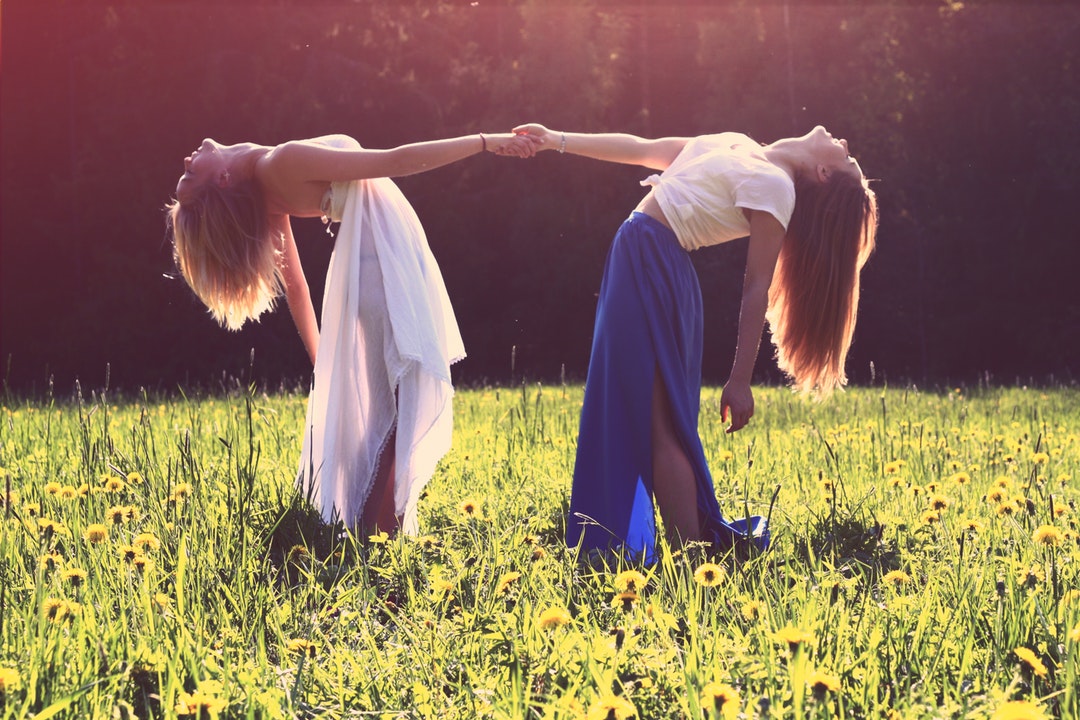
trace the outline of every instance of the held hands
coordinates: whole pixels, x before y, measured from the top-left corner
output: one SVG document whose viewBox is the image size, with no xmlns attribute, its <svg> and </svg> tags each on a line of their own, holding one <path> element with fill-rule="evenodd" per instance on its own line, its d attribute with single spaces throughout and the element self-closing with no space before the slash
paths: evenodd
<svg viewBox="0 0 1080 720">
<path fill-rule="evenodd" d="M 529 137 L 535 139 L 538 144 L 537 151 L 559 149 L 561 141 L 562 134 L 554 132 L 542 125 L 537 123 L 528 123 L 514 127 L 513 131 L 516 135 Z"/>
<path fill-rule="evenodd" d="M 754 399 L 749 385 L 730 381 L 724 387 L 721 398 L 721 406 L 722 420 L 726 422 L 730 418 L 731 423 L 725 432 L 730 434 L 739 430 L 747 425 L 754 412 Z"/>
<path fill-rule="evenodd" d="M 504 133 L 489 135 L 483 135 L 486 150 L 501 156 L 528 158 L 534 156 L 539 149 L 540 142 L 535 137 L 525 134 L 521 134 L 516 133 Z"/>
</svg>

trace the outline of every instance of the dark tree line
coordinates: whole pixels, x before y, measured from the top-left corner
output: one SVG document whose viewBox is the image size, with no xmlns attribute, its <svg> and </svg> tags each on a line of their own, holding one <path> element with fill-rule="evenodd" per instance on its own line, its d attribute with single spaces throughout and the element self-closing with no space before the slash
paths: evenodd
<svg viewBox="0 0 1080 720">
<path fill-rule="evenodd" d="M 1080 154 L 1080 86 L 1076 77 L 1080 8 L 1067 3 L 748 2 L 695 3 L 598 0 L 433 0 L 333 2 L 112 2 L 8 0 L 2 5 L 2 223 L 0 352 L 9 389 L 40 393 L 51 375 L 64 391 L 78 378 L 100 386 L 108 365 L 113 386 L 162 388 L 211 384 L 232 376 L 293 384 L 308 371 L 306 358 L 285 311 L 234 335 L 216 328 L 175 273 L 161 215 L 181 170 L 181 159 L 204 137 L 265 143 L 344 131 L 370 147 L 508 128 L 532 119 L 559 128 L 662 136 L 741 130 L 763 141 L 805 132 L 819 122 L 846 138 L 878 190 L 882 213 L 878 252 L 864 272 L 862 310 L 848 370 L 854 382 L 889 381 L 944 384 L 991 376 L 995 381 L 1074 379 L 1080 354 L 1080 298 L 1072 277 L 1080 258 L 1075 202 Z M 581 379 L 586 367 L 595 295 L 607 246 L 619 223 L 641 197 L 645 170 L 547 153 L 531 161 L 479 157 L 398 182 L 417 209 L 444 272 L 470 356 L 456 371 L 461 382 Z M 721 383 L 731 362 L 744 241 L 694 253 L 706 300 L 706 380 Z M 298 221 L 297 235 L 317 306 L 332 242 L 316 221 Z M 760 379 L 778 380 L 763 343 Z"/>
</svg>

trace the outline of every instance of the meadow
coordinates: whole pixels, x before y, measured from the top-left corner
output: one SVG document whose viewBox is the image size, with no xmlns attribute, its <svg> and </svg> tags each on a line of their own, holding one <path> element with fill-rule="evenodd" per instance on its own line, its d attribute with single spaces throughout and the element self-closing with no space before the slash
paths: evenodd
<svg viewBox="0 0 1080 720">
<path fill-rule="evenodd" d="M 455 441 L 421 500 L 419 537 L 359 536 L 322 524 L 293 486 L 306 398 L 302 394 L 239 388 L 217 396 L 113 397 L 105 393 L 36 402 L 7 398 L 0 414 L 0 718 L 532 718 L 614 720 L 668 718 L 1080 718 L 1080 551 L 1076 507 L 1080 474 L 1080 392 L 1073 388 L 850 389 L 818 403 L 777 388 L 756 388 L 757 413 L 750 427 L 731 436 L 722 433 L 718 388 L 703 391 L 701 430 L 722 507 L 728 515 L 771 514 L 772 546 L 767 553 L 710 554 L 703 548 L 664 549 L 655 566 L 581 564 L 562 542 L 582 388 L 532 385 L 459 391 L 455 399 Z"/>
</svg>

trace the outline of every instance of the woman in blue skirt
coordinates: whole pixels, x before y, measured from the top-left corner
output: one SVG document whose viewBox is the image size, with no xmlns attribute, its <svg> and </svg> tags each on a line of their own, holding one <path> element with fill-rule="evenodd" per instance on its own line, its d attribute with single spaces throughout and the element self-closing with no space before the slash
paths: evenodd
<svg viewBox="0 0 1080 720">
<path fill-rule="evenodd" d="M 856 321 L 860 271 L 874 247 L 877 219 L 876 199 L 846 144 L 818 126 L 804 136 L 762 145 L 739 132 L 684 138 L 646 139 L 630 135 L 555 132 L 535 123 L 515 128 L 540 140 L 539 148 L 659 170 L 641 183 L 652 188 L 620 228 L 608 254 L 600 292 L 582 414 L 566 542 L 586 554 L 613 552 L 652 561 L 656 531 L 653 500 L 658 506 L 670 544 L 704 541 L 723 551 L 743 538 L 762 548 L 768 545 L 768 530 L 760 517 L 726 522 L 719 508 L 697 428 L 700 400 L 703 321 L 700 287 L 688 251 L 749 235 L 749 241 L 734 362 L 720 402 L 728 433 L 744 428 L 755 410 L 750 382 L 764 324 L 767 318 L 779 365 L 797 390 L 826 393 L 845 383 L 844 363 Z"/>
</svg>

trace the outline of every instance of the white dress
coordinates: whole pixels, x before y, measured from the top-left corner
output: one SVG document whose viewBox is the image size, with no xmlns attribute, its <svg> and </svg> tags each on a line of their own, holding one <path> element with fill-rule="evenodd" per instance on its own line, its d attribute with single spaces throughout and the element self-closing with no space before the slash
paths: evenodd
<svg viewBox="0 0 1080 720">
<path fill-rule="evenodd" d="M 298 482 L 327 522 L 343 521 L 348 528 L 357 525 L 371 490 L 381 453 L 396 425 L 394 500 L 404 533 L 417 533 L 417 500 L 440 458 L 451 448 L 453 394 L 449 365 L 465 356 L 463 344 L 439 268 L 414 210 L 391 179 L 381 178 L 334 183 L 324 202 L 324 213 L 340 224 L 324 291 L 320 337 L 308 410 Z"/>
</svg>

